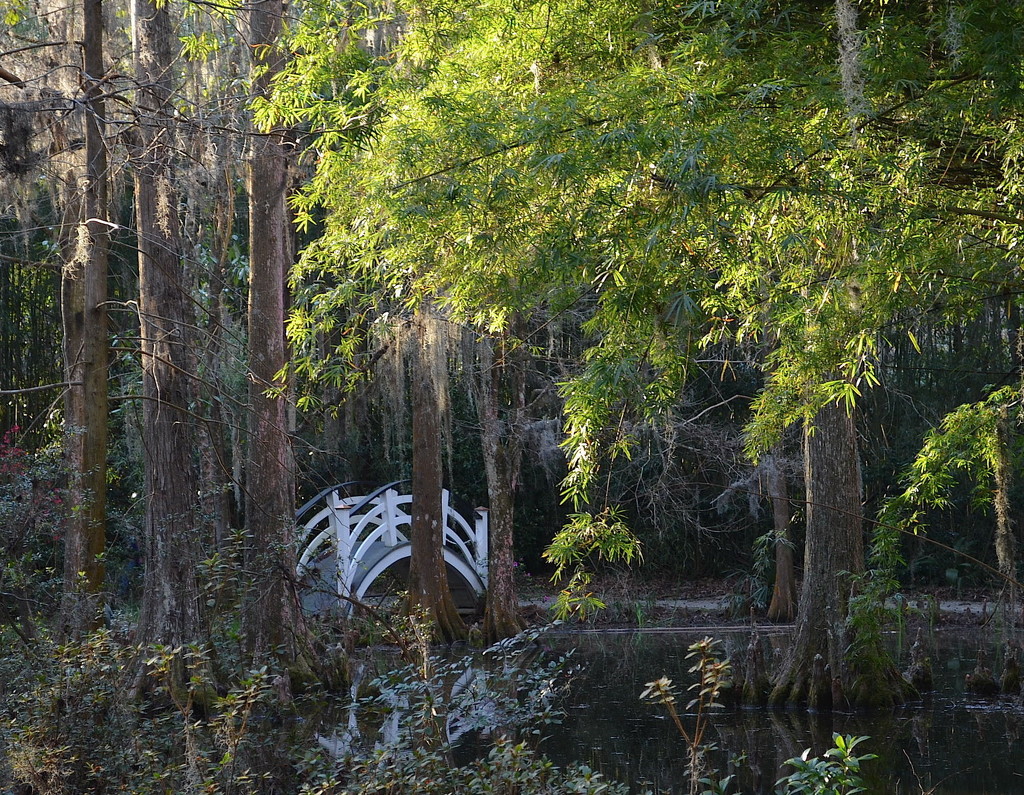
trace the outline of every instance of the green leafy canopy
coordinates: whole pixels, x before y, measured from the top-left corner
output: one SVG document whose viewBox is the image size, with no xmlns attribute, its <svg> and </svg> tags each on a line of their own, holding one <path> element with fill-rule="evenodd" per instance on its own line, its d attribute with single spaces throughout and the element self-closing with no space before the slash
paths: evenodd
<svg viewBox="0 0 1024 795">
<path fill-rule="evenodd" d="M 752 403 L 749 450 L 756 457 L 792 422 L 808 422 L 826 401 L 852 405 L 879 380 L 877 352 L 897 336 L 911 339 L 921 318 L 964 317 L 993 286 L 1013 277 L 1009 259 L 1022 221 L 1014 207 L 1021 190 L 1018 125 L 1022 10 L 1006 3 L 861 3 L 859 19 L 861 98 L 844 89 L 837 63 L 836 22 L 831 5 L 743 0 L 678 4 L 563 0 L 507 3 L 495 0 L 470 7 L 437 3 L 404 5 L 389 19 L 327 3 L 311 6 L 294 32 L 296 57 L 263 112 L 266 123 L 300 124 L 311 134 L 311 177 L 293 201 L 301 225 L 322 231 L 293 276 L 299 295 L 290 327 L 303 371 L 313 377 L 338 368 L 312 355 L 316 334 L 350 320 L 349 329 L 428 297 L 458 321 L 497 331 L 514 313 L 553 317 L 572 308 L 583 313 L 588 355 L 563 386 L 570 474 L 563 491 L 578 507 L 592 504 L 608 456 L 629 452 L 628 417 L 654 418 L 667 412 L 688 384 L 698 354 L 712 344 L 755 359 L 764 372 L 764 388 Z M 402 37 L 378 56 L 356 47 L 361 36 L 401 25 Z M 343 360 L 357 353 L 354 330 L 333 352 Z"/>
</svg>

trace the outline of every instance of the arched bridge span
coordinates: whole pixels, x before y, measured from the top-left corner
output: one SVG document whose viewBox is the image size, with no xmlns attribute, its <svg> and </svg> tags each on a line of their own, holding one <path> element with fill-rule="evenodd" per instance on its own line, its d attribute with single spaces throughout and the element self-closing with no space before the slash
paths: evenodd
<svg viewBox="0 0 1024 795">
<path fill-rule="evenodd" d="M 342 596 L 362 601 L 383 573 L 407 563 L 411 555 L 410 531 L 412 495 L 403 493 L 409 481 L 398 481 L 370 490 L 365 483 L 353 482 L 335 485 L 323 491 L 297 511 L 296 517 L 303 540 L 297 570 L 298 577 L 305 586 L 303 601 L 305 608 L 313 612 L 335 609 L 349 610 L 351 606 Z M 444 523 L 443 552 L 454 591 L 459 584 L 451 575 L 456 573 L 467 591 L 479 597 L 485 594 L 487 583 L 488 525 L 486 509 L 476 509 L 472 524 L 452 506 L 450 493 L 445 489 L 441 494 Z"/>
</svg>

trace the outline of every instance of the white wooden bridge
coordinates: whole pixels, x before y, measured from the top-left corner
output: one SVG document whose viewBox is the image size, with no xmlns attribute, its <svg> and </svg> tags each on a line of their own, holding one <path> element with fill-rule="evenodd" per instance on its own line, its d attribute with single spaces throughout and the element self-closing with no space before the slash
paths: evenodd
<svg viewBox="0 0 1024 795">
<path fill-rule="evenodd" d="M 308 611 L 316 613 L 332 610 L 351 611 L 351 603 L 339 596 L 362 601 L 372 592 L 375 583 L 389 570 L 405 575 L 411 553 L 410 532 L 412 495 L 399 493 L 407 481 L 397 481 L 363 494 L 356 494 L 367 486 L 358 482 L 339 484 L 326 489 L 299 509 L 295 517 L 300 526 L 299 536 L 304 539 L 296 572 L 304 587 L 303 604 Z M 448 489 L 441 494 L 444 520 L 443 551 L 453 595 L 461 606 L 469 606 L 485 593 L 487 584 L 488 526 L 486 509 L 478 508 L 472 525 L 452 505 Z"/>
</svg>

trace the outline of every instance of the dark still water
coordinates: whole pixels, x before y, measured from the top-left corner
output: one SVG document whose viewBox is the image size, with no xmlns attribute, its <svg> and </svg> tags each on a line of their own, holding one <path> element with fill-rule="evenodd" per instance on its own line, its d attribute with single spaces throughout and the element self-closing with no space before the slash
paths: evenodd
<svg viewBox="0 0 1024 795">
<path fill-rule="evenodd" d="M 993 649 L 992 633 L 937 632 L 927 640 L 939 691 L 925 701 L 908 706 L 890 715 L 809 715 L 805 713 L 734 710 L 716 712 L 707 741 L 718 746 L 712 761 L 720 771 L 735 772 L 742 793 L 772 793 L 775 781 L 786 772 L 783 762 L 810 747 L 816 756 L 832 746 L 832 732 L 869 736 L 857 753 L 875 753 L 880 758 L 864 763 L 870 793 L 933 793 L 937 795 L 1021 795 L 1024 791 L 1024 710 L 1011 699 L 979 699 L 963 693 L 963 676 L 975 668 L 979 645 Z M 568 633 L 546 636 L 543 642 L 557 650 L 575 649 L 576 673 L 562 725 L 550 727 L 542 748 L 557 765 L 579 760 L 618 780 L 659 792 L 685 793 L 685 748 L 662 707 L 638 700 L 645 683 L 664 675 L 675 681 L 680 709 L 690 701 L 683 693 L 692 679 L 686 657 L 688 645 L 708 634 L 721 639 L 728 656 L 743 659 L 749 631 L 695 632 Z M 788 639 L 782 634 L 763 634 L 769 666 Z M 999 675 L 1001 655 L 988 652 L 988 665 Z M 728 759 L 745 754 L 746 762 L 733 769 Z"/>
</svg>

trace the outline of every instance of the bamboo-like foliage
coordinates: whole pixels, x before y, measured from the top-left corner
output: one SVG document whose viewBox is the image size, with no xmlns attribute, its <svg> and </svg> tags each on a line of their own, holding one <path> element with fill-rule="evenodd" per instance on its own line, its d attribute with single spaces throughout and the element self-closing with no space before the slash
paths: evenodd
<svg viewBox="0 0 1024 795">
<path fill-rule="evenodd" d="M 629 457 L 636 448 L 635 420 L 653 422 L 676 411 L 709 345 L 753 347 L 764 384 L 750 403 L 746 450 L 754 460 L 777 444 L 786 428 L 801 423 L 814 450 L 842 450 L 850 459 L 847 473 L 821 461 L 808 468 L 808 554 L 822 547 L 831 511 L 842 516 L 844 560 L 821 553 L 804 592 L 833 587 L 814 578 L 861 569 L 859 452 L 850 414 L 886 376 L 879 367 L 891 349 L 930 325 L 970 317 L 991 291 L 1017 288 L 1014 251 L 1023 221 L 1014 208 L 1021 186 L 1016 118 L 1022 97 L 1014 66 L 1022 54 L 1019 7 L 983 0 L 938 7 L 844 0 L 825 6 L 740 0 L 679 6 L 565 2 L 485 3 L 470 10 L 421 3 L 405 10 L 406 33 L 390 63 L 362 62 L 340 55 L 312 27 L 299 30 L 305 55 L 280 82 L 268 115 L 309 122 L 318 133 L 316 172 L 293 203 L 303 223 L 324 214 L 324 233 L 307 252 L 295 279 L 319 284 L 293 319 L 292 331 L 300 347 L 334 309 L 356 299 L 369 308 L 382 289 L 398 296 L 428 295 L 460 319 L 490 331 L 505 328 L 511 315 L 552 316 L 586 302 L 583 364 L 561 384 L 569 472 L 562 493 L 578 512 L 548 553 L 562 568 L 588 555 L 630 559 L 636 549 L 622 516 L 609 503 L 613 459 Z M 861 681 L 876 669 L 863 653 L 855 671 L 837 657 L 845 641 L 836 633 L 826 656 L 854 702 L 868 694 Z M 807 700 L 804 669 L 777 689 L 779 700 Z M 829 600 L 830 622 L 847 620 L 847 590 Z M 587 605 L 586 578 L 562 606 Z M 328 117 L 324 98 L 345 106 Z M 794 663 L 807 670 L 814 653 Z"/>
<path fill-rule="evenodd" d="M 748 448 L 754 456 L 774 443 L 783 428 L 837 399 L 850 407 L 880 380 L 876 365 L 883 352 L 919 327 L 925 315 L 963 317 L 991 284 L 1014 278 L 1005 258 L 1021 222 L 1012 212 L 993 211 L 1017 192 L 1017 134 L 1006 124 L 1019 100 L 1008 59 L 1020 46 L 1010 33 L 1018 12 L 1005 4 L 974 2 L 936 10 L 927 25 L 904 5 L 838 3 L 838 14 L 805 5 L 743 2 L 644 7 L 563 2 L 480 6 L 471 11 L 418 6 L 403 18 L 408 31 L 393 60 L 400 68 L 359 57 L 318 33 L 323 16 L 296 33 L 304 53 L 280 82 L 268 115 L 308 121 L 318 133 L 316 173 L 294 202 L 301 221 L 326 212 L 324 234 L 306 253 L 296 280 L 317 280 L 316 303 L 300 307 L 291 328 L 300 344 L 341 302 L 373 294 L 373 284 L 419 284 L 467 321 L 499 329 L 514 310 L 558 312 L 588 299 L 586 366 L 563 386 L 570 472 L 565 497 L 585 506 L 607 475 L 600 462 L 630 449 L 627 415 L 657 416 L 673 405 L 692 371 L 692 354 L 710 342 L 778 340 L 762 359 L 768 385 L 755 401 Z M 857 63 L 858 46 L 872 55 Z"/>
</svg>

